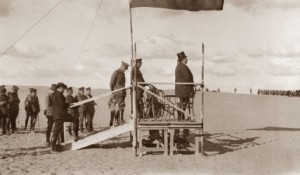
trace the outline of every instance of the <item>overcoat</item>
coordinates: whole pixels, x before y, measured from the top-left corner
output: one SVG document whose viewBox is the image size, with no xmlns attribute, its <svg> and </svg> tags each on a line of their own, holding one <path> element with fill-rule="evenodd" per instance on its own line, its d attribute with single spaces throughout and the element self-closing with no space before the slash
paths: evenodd
<svg viewBox="0 0 300 175">
<path fill-rule="evenodd" d="M 193 78 L 193 74 L 192 73 L 186 64 L 180 63 L 178 63 L 175 72 L 175 82 L 186 83 L 184 82 L 192 83 L 194 82 Z M 190 97 L 190 96 L 193 91 L 193 85 L 175 85 L 175 96 L 180 97 Z"/>
</svg>

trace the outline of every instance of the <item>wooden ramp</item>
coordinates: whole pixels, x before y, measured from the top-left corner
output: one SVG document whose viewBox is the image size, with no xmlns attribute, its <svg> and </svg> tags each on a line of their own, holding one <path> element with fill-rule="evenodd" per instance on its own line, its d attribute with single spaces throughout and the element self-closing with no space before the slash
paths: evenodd
<svg viewBox="0 0 300 175">
<path fill-rule="evenodd" d="M 133 130 L 133 121 L 129 121 L 129 122 L 122 125 L 111 128 L 92 135 L 79 140 L 76 142 L 72 142 L 71 149 L 72 150 L 77 150 L 100 142 L 117 136 Z"/>
</svg>

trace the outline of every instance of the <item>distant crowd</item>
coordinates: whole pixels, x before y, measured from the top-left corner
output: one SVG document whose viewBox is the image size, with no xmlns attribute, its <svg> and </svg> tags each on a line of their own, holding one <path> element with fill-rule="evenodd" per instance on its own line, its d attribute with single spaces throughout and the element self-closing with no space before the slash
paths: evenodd
<svg viewBox="0 0 300 175">
<path fill-rule="evenodd" d="M 296 97 L 300 97 L 300 90 L 260 90 L 260 88 L 257 92 L 258 95 L 270 95 L 283 96 Z"/>
</svg>

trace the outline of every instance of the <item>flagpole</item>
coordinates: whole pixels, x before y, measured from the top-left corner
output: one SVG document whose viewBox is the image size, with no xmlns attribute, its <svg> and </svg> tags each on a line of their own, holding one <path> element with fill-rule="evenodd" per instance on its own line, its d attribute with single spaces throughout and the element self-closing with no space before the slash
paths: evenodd
<svg viewBox="0 0 300 175">
<path fill-rule="evenodd" d="M 131 4 L 131 0 L 129 0 L 129 8 L 130 20 L 130 24 L 131 40 L 131 65 L 133 65 L 134 52 L 133 47 L 133 33 L 132 18 Z M 131 89 L 131 116 L 133 113 L 133 101 L 132 92 L 133 92 Z M 132 79 L 134 77 L 131 77 L 131 81 Z M 132 84 L 132 81 L 131 82 Z"/>
<path fill-rule="evenodd" d="M 131 54 L 132 52 L 131 63 L 132 63 L 134 56 L 134 50 L 133 35 L 133 30 L 132 17 L 131 4 L 131 0 L 129 0 L 129 7 L 130 21 L 130 25 L 131 39 Z"/>
<path fill-rule="evenodd" d="M 135 156 L 137 155 L 136 144 L 137 144 L 136 137 L 136 124 L 134 111 L 133 106 L 134 108 L 134 89 L 135 87 L 133 86 L 131 89 L 130 94 L 132 95 L 130 96 L 131 102 L 131 116 L 134 120 L 134 125 L 133 132 L 130 132 L 130 140 L 132 143 L 134 149 L 135 155 Z M 130 26 L 131 48 L 131 65 L 133 65 L 134 52 L 133 39 L 133 32 L 132 17 L 131 4 L 131 0 L 129 0 L 129 8 L 130 22 Z M 131 85 L 134 85 L 134 78 L 135 77 L 131 77 L 131 81 Z M 133 67 L 132 70 L 133 72 Z"/>
<path fill-rule="evenodd" d="M 205 89 L 204 82 L 204 57 L 205 59 L 204 54 L 204 43 L 202 43 L 202 91 L 201 98 L 202 96 L 201 103 L 201 111 L 202 115 L 201 116 L 202 129 L 201 136 L 202 134 L 201 138 L 201 142 L 202 144 L 201 147 L 201 151 L 200 151 L 203 156 L 204 154 L 204 93 Z"/>
</svg>

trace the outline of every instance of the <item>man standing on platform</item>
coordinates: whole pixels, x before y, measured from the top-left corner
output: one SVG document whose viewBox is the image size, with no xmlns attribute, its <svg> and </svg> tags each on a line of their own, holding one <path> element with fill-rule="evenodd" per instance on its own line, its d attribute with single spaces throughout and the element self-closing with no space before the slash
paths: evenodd
<svg viewBox="0 0 300 175">
<path fill-rule="evenodd" d="M 80 132 L 83 133 L 84 131 L 83 125 L 86 125 L 85 122 L 86 105 L 87 104 L 83 104 L 79 106 L 77 111 L 79 116 L 79 122 Z M 78 89 L 78 93 L 76 97 L 75 98 L 76 102 L 79 102 L 87 99 L 87 98 L 84 94 L 84 87 L 82 87 Z"/>
<path fill-rule="evenodd" d="M 137 60 L 136 58 L 136 63 L 134 63 L 134 66 L 131 71 L 131 79 L 132 85 L 134 82 L 134 77 L 136 73 L 136 81 L 139 82 L 145 82 L 142 72 L 141 73 L 140 69 L 142 65 L 142 58 L 138 58 Z M 144 104 L 143 100 L 143 96 L 144 90 L 140 88 L 137 88 L 136 94 L 136 98 L 137 118 L 140 119 L 143 117 Z M 136 68 L 136 72 L 135 74 L 135 70 Z M 146 85 L 142 85 L 140 86 L 144 86 Z"/>
<path fill-rule="evenodd" d="M 95 112 L 95 107 L 93 106 L 98 105 L 93 101 L 86 103 L 86 113 L 87 125 L 87 129 L 86 127 L 87 132 L 92 132 L 94 130 L 93 125 L 93 119 Z M 87 99 L 92 98 L 94 97 L 91 94 L 91 88 L 89 87 L 87 88 L 86 89 L 86 95 Z"/>
<path fill-rule="evenodd" d="M 12 87 L 12 91 L 8 93 L 9 101 L 9 109 L 8 120 L 9 118 L 7 125 L 8 132 L 11 126 L 12 133 L 14 133 L 17 129 L 16 124 L 16 120 L 18 116 L 19 112 L 19 106 L 20 100 L 18 96 L 18 92 L 19 88 L 17 86 L 13 85 Z"/>
<path fill-rule="evenodd" d="M 60 82 L 56 86 L 57 90 L 54 92 L 52 100 L 52 108 L 53 112 L 54 128 L 53 135 L 51 141 L 51 152 L 57 152 L 57 149 L 56 144 L 58 140 L 58 138 L 63 131 L 63 126 L 64 122 L 73 122 L 73 118 L 72 116 L 68 114 L 67 110 L 69 106 L 68 105 L 66 102 L 66 99 L 64 95 L 63 94 L 65 90 L 67 87 L 65 84 Z"/>
<path fill-rule="evenodd" d="M 187 57 L 184 52 L 181 52 L 177 54 L 178 59 L 177 64 L 177 66 L 175 72 L 175 82 L 178 83 L 192 83 L 194 82 L 192 73 L 186 64 L 187 64 L 188 60 Z M 176 86 L 175 84 L 175 96 L 179 97 L 180 102 L 179 103 L 179 107 L 185 111 L 192 93 L 194 93 L 194 85 L 181 85 L 177 84 Z M 187 119 L 183 113 L 182 112 L 178 112 L 178 120 L 183 120 Z M 184 139 L 189 135 L 189 131 L 188 129 L 184 129 L 183 134 L 183 139 Z"/>
<path fill-rule="evenodd" d="M 73 124 L 73 129 L 74 141 L 77 141 L 79 137 L 78 135 L 79 127 L 79 120 L 78 115 L 77 108 L 68 108 L 68 114 L 72 116 L 73 118 L 73 123 L 70 123 L 69 127 L 68 125 L 69 134 L 72 135 L 71 127 Z M 72 87 L 68 87 L 67 90 L 66 102 L 68 106 L 72 106 L 70 105 L 76 102 L 76 99 L 72 96 L 73 92 L 73 88 Z"/>
<path fill-rule="evenodd" d="M 49 89 L 49 93 L 48 94 L 45 98 L 45 108 L 44 115 L 46 116 L 47 120 L 46 138 L 46 142 L 47 146 L 50 146 L 50 141 L 51 131 L 53 127 L 54 122 L 53 119 L 52 102 L 53 95 L 56 89 L 56 84 L 52 84 Z"/>
<path fill-rule="evenodd" d="M 113 125 L 115 119 L 116 125 L 118 125 L 120 124 L 119 118 L 120 114 L 120 111 L 124 110 L 125 106 L 125 104 L 126 90 L 124 89 L 125 90 L 118 91 L 112 94 L 110 103 L 111 117 L 110 126 L 114 126 Z M 110 90 L 112 91 L 120 89 L 125 87 L 126 80 L 125 75 L 125 71 L 128 69 L 129 65 L 128 63 L 122 61 L 121 67 L 115 71 L 114 72 L 111 77 L 110 86 Z"/>
</svg>

